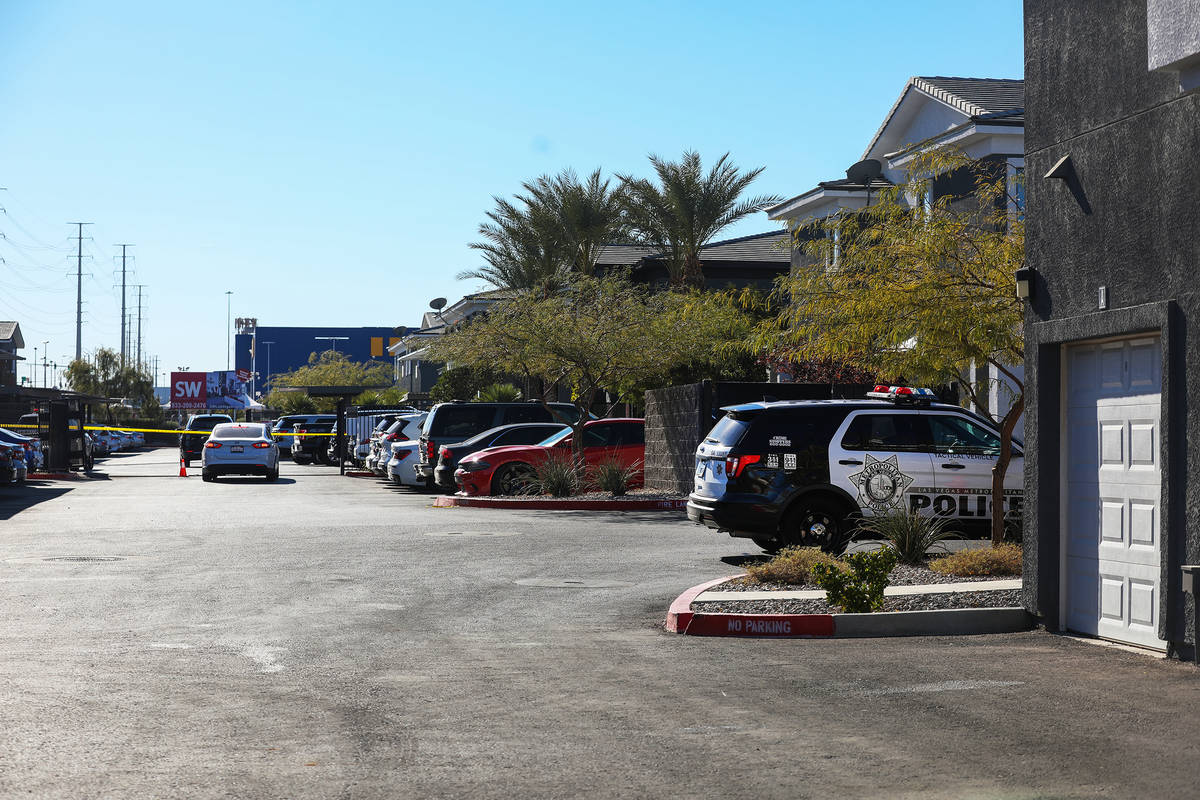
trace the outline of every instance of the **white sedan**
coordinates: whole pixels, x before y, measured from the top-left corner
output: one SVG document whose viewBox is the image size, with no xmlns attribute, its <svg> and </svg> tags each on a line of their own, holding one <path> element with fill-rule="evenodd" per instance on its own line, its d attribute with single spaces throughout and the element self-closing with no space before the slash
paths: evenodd
<svg viewBox="0 0 1200 800">
<path fill-rule="evenodd" d="M 268 481 L 277 480 L 279 472 L 279 450 L 271 435 L 270 427 L 262 423 L 221 423 L 214 427 L 203 449 L 202 458 L 202 480 L 213 481 L 220 475 L 264 475 Z"/>
</svg>

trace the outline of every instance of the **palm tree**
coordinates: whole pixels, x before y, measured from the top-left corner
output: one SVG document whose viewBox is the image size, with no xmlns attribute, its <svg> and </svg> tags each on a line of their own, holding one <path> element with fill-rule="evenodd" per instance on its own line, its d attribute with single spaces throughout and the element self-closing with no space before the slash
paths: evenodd
<svg viewBox="0 0 1200 800">
<path fill-rule="evenodd" d="M 659 186 L 647 179 L 618 174 L 621 181 L 628 223 L 635 240 L 658 250 L 666 259 L 669 276 L 674 285 L 702 286 L 703 281 L 699 251 L 726 227 L 780 200 L 778 196 L 759 196 L 739 201 L 740 194 L 763 172 L 763 167 L 743 172 L 729 162 L 729 153 L 724 155 L 704 174 L 699 153 L 686 150 L 679 162 L 670 162 L 651 154 L 649 159 L 658 177 Z"/>
<path fill-rule="evenodd" d="M 489 221 L 478 228 L 484 239 L 469 246 L 482 252 L 488 266 L 458 274 L 458 278 L 480 278 L 500 288 L 522 291 L 535 291 L 545 296 L 569 282 L 571 272 L 591 275 L 602 246 L 623 235 L 625 202 L 620 189 L 610 189 L 610 180 L 602 178 L 599 168 L 580 181 L 573 170 L 567 169 L 554 176 L 545 175 L 522 184 L 524 194 L 517 194 L 512 201 L 495 197 L 496 209 L 487 214 Z"/>
<path fill-rule="evenodd" d="M 624 198 L 620 187 L 610 190 L 610 180 L 602 177 L 601 169 L 596 169 L 581 182 L 573 170 L 567 169 L 552 177 L 544 176 L 522 185 L 531 199 L 557 216 L 561 233 L 566 239 L 571 255 L 571 269 L 585 275 L 592 275 L 601 248 L 606 244 L 621 238 L 625 231 Z"/>
<path fill-rule="evenodd" d="M 513 202 L 495 196 L 496 209 L 486 214 L 490 221 L 480 225 L 479 231 L 485 240 L 469 244 L 471 248 L 481 251 L 487 266 L 459 273 L 458 279 L 479 278 L 499 288 L 520 291 L 534 291 L 547 296 L 567 282 L 570 260 L 569 244 L 560 227 L 556 213 L 535 199 L 517 196 Z"/>
</svg>

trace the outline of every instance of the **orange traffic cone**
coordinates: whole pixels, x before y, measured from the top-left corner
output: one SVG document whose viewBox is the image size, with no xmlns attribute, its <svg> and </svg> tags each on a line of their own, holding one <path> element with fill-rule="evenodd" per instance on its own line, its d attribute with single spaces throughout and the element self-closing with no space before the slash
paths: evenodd
<svg viewBox="0 0 1200 800">
<path fill-rule="evenodd" d="M 185 464 L 185 460 L 181 457 L 180 464 L 179 477 L 187 477 L 186 467 Z"/>
</svg>

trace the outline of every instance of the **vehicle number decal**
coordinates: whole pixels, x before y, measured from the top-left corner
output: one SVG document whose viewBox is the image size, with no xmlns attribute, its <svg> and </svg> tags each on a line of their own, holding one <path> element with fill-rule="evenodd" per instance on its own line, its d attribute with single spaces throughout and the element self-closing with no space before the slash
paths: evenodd
<svg viewBox="0 0 1200 800">
<path fill-rule="evenodd" d="M 789 471 L 794 471 L 797 467 L 797 453 L 785 453 L 783 456 L 783 469 Z"/>
<path fill-rule="evenodd" d="M 780 466 L 780 456 L 776 453 L 771 453 L 766 456 L 766 465 L 768 469 L 778 469 Z"/>
</svg>

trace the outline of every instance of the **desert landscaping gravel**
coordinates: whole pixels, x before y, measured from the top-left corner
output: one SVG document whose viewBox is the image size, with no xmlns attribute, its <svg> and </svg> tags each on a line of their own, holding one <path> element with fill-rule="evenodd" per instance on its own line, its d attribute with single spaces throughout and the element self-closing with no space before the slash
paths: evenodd
<svg viewBox="0 0 1200 800">
<path fill-rule="evenodd" d="M 934 594 L 893 596 L 885 597 L 883 612 L 967 608 L 1015 607 L 1021 605 L 1021 589 Z M 691 603 L 691 610 L 696 613 L 781 614 L 817 614 L 840 613 L 841 609 L 827 604 L 824 599 L 801 600 L 797 599 L 774 600 L 695 602 Z"/>
</svg>

